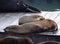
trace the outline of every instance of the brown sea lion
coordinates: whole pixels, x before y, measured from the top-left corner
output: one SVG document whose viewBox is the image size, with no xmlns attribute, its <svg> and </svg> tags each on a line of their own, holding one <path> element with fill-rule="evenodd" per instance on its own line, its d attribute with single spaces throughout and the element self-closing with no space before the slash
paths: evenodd
<svg viewBox="0 0 60 44">
<path fill-rule="evenodd" d="M 60 44 L 60 42 L 56 41 L 48 41 L 46 42 L 41 42 L 37 44 Z"/>
<path fill-rule="evenodd" d="M 33 22 L 27 23 L 20 25 L 15 25 L 9 26 L 4 29 L 5 32 L 9 32 L 20 33 L 26 34 L 29 33 L 37 33 L 47 31 L 54 31 L 58 30 L 57 24 L 53 21 L 49 19 L 45 19 L 45 20 Z"/>
<path fill-rule="evenodd" d="M 11 36 L 7 36 L 5 37 L 0 39 L 0 44 L 33 44 L 33 43 L 32 39 L 25 37 L 26 38 L 22 37 Z"/>
<path fill-rule="evenodd" d="M 33 22 L 45 19 L 43 16 L 37 15 L 31 15 L 29 16 L 22 16 L 19 20 L 19 25 L 30 22 Z"/>
<path fill-rule="evenodd" d="M 40 31 L 40 27 L 34 24 L 28 24 L 30 23 L 22 25 L 17 26 L 19 25 L 14 25 L 6 27 L 4 30 L 5 32 L 9 32 L 18 33 L 25 34 L 38 32 L 39 31 L 40 33 L 39 29 Z"/>
</svg>

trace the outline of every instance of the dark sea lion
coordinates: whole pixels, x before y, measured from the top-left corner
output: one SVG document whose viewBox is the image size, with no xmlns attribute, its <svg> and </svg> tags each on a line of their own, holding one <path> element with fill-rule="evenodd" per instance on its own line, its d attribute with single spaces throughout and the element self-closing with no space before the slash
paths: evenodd
<svg viewBox="0 0 60 44">
<path fill-rule="evenodd" d="M 46 42 L 41 42 L 37 44 L 60 44 L 60 42 L 56 41 L 48 41 Z"/>
<path fill-rule="evenodd" d="M 32 39 L 25 37 L 21 37 L 11 36 L 7 36 L 5 37 L 0 39 L 0 44 L 33 44 L 33 43 Z"/>
<path fill-rule="evenodd" d="M 5 32 L 11 32 L 24 34 L 33 33 L 38 33 L 46 31 L 46 32 L 49 31 L 47 32 L 52 31 L 53 32 L 58 30 L 57 24 L 53 21 L 49 19 L 45 19 L 45 20 L 33 22 L 27 23 L 20 25 L 15 25 L 9 26 L 4 29 Z"/>
<path fill-rule="evenodd" d="M 28 4 L 27 4 L 21 0 L 0 0 L 0 12 L 29 12 L 34 13 L 39 12 L 40 14 L 40 10 L 38 10 L 38 9 L 33 7 Z"/>
<path fill-rule="evenodd" d="M 42 20 L 46 19 L 42 16 L 38 15 L 32 15 L 28 16 L 22 16 L 19 20 L 19 25 L 30 22 L 33 22 Z"/>
</svg>

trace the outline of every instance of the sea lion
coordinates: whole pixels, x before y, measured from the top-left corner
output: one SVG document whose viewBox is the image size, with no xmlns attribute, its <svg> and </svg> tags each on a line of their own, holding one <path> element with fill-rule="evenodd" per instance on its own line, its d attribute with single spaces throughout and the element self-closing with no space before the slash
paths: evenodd
<svg viewBox="0 0 60 44">
<path fill-rule="evenodd" d="M 4 29 L 5 32 L 9 32 L 20 33 L 24 34 L 33 33 L 38 33 L 46 31 L 47 32 L 48 31 L 52 31 L 53 32 L 58 30 L 57 24 L 53 21 L 49 19 L 45 19 L 45 20 L 33 22 L 27 23 L 20 25 L 15 25 L 9 26 Z"/>
<path fill-rule="evenodd" d="M 42 16 L 38 15 L 31 15 L 27 16 L 22 16 L 19 20 L 19 25 L 30 22 L 33 22 L 42 20 L 46 19 Z"/>
<path fill-rule="evenodd" d="M 0 12 L 27 12 L 34 13 L 39 12 L 40 14 L 40 10 L 36 9 L 38 8 L 33 7 L 28 4 L 27 4 L 21 0 L 0 0 Z"/>
<path fill-rule="evenodd" d="M 7 36 L 5 37 L 0 39 L 0 44 L 33 44 L 33 43 L 32 39 L 31 39 L 27 37 L 23 37 L 11 36 Z"/>
<path fill-rule="evenodd" d="M 4 30 L 4 31 L 10 33 L 8 32 L 13 33 L 14 33 L 27 34 L 40 32 L 39 29 L 40 31 L 40 27 L 34 24 L 23 24 L 25 25 L 21 25 L 17 26 L 19 25 L 14 25 L 6 27 Z"/>
<path fill-rule="evenodd" d="M 37 44 L 60 44 L 60 42 L 56 41 L 48 41 L 46 42 L 41 42 Z"/>
</svg>

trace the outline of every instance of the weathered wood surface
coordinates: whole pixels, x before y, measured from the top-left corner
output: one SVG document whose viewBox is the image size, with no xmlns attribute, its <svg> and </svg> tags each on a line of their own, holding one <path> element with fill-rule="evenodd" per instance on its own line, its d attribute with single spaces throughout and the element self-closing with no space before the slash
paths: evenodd
<svg viewBox="0 0 60 44">
<path fill-rule="evenodd" d="M 5 32 L 3 30 L 6 27 L 10 25 L 18 25 L 18 21 L 19 19 L 22 15 L 30 15 L 30 13 L 0 13 L 0 32 Z M 54 12 L 44 12 L 43 10 L 42 13 L 38 13 L 39 15 L 42 15 L 43 17 L 48 18 L 54 20 L 57 24 L 58 25 L 58 28 L 59 30 L 56 33 L 52 33 L 52 32 L 44 32 L 44 33 L 41 33 L 41 34 L 44 34 L 44 35 L 60 35 L 60 11 L 54 11 Z M 40 34 L 40 33 L 39 34 Z"/>
</svg>

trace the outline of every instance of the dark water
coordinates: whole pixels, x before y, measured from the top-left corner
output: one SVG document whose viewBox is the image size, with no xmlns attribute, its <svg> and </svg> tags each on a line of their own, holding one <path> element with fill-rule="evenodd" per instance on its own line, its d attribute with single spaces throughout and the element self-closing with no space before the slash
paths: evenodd
<svg viewBox="0 0 60 44">
<path fill-rule="evenodd" d="M 23 0 L 24 2 L 29 4 L 34 7 L 38 8 L 40 10 L 47 11 L 51 11 L 60 10 L 60 0 Z"/>
</svg>

